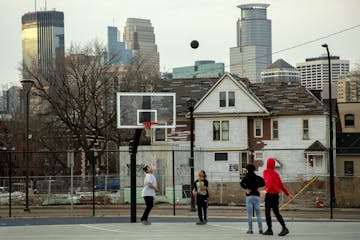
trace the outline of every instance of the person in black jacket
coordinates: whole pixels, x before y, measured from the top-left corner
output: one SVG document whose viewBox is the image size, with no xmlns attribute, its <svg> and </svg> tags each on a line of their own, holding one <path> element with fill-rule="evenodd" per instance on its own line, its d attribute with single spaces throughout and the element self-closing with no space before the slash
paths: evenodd
<svg viewBox="0 0 360 240">
<path fill-rule="evenodd" d="M 197 180 L 195 181 L 193 190 L 192 191 L 193 196 L 196 197 L 197 206 L 198 210 L 198 214 L 199 220 L 195 223 L 198 225 L 206 224 L 207 222 L 207 216 L 208 200 L 209 196 L 208 189 L 208 182 L 206 178 L 206 174 L 204 170 L 200 170 L 198 176 L 199 176 Z"/>
<path fill-rule="evenodd" d="M 254 207 L 255 211 L 257 217 L 259 232 L 261 234 L 263 233 L 262 222 L 260 208 L 260 200 L 261 202 L 259 190 L 257 189 L 265 186 L 265 182 L 263 178 L 255 174 L 255 166 L 252 164 L 248 164 L 246 168 L 247 172 L 244 178 L 242 179 L 240 183 L 241 187 L 245 189 L 246 193 L 246 202 L 248 221 L 248 228 L 249 228 L 247 232 L 249 234 L 253 234 L 253 230 L 252 217 L 253 209 Z"/>
</svg>

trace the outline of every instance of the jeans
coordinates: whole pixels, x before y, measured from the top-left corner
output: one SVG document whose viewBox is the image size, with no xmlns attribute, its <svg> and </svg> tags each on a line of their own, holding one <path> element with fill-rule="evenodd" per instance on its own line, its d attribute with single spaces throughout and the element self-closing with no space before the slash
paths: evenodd
<svg viewBox="0 0 360 240">
<path fill-rule="evenodd" d="M 150 196 L 145 196 L 144 198 L 146 205 L 146 207 L 144 211 L 143 215 L 141 219 L 141 221 L 147 221 L 148 219 L 149 214 L 151 210 L 153 207 L 153 205 L 154 197 Z"/>
<path fill-rule="evenodd" d="M 198 195 L 197 196 L 197 201 L 198 215 L 200 222 L 207 221 L 207 216 L 208 200 L 206 196 Z"/>
<path fill-rule="evenodd" d="M 270 194 L 266 193 L 265 198 L 265 213 L 268 229 L 272 229 L 271 210 L 272 209 L 278 221 L 281 225 L 283 227 L 285 227 L 285 223 L 279 211 L 279 195 L 277 194 Z"/>
<path fill-rule="evenodd" d="M 257 218 L 259 231 L 264 229 L 262 227 L 262 222 L 260 208 L 260 202 L 261 200 L 259 196 L 251 195 L 246 197 L 246 202 L 248 221 L 248 227 L 251 232 L 253 229 L 253 223 L 252 218 L 253 210 L 254 208 Z"/>
</svg>

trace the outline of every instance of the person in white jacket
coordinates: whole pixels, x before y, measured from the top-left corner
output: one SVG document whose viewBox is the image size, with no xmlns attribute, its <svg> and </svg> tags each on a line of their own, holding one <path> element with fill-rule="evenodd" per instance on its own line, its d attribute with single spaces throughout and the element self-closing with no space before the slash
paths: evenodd
<svg viewBox="0 0 360 240">
<path fill-rule="evenodd" d="M 143 169 L 146 173 L 144 181 L 144 186 L 142 192 L 142 197 L 143 197 L 145 201 L 146 207 L 143 214 L 141 218 L 141 222 L 145 225 L 148 225 L 152 223 L 148 220 L 149 213 L 153 207 L 154 199 L 156 192 L 159 192 L 159 189 L 157 188 L 157 184 L 155 176 L 153 174 L 153 169 L 152 167 L 147 165 Z"/>
</svg>

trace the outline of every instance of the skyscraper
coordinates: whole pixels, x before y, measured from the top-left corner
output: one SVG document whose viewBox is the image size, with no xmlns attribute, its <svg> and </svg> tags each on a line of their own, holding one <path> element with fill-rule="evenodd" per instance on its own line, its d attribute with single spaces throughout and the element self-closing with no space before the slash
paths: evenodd
<svg viewBox="0 0 360 240">
<path fill-rule="evenodd" d="M 108 26 L 108 63 L 112 65 L 124 65 L 128 64 L 131 58 L 131 51 L 126 49 L 125 42 L 121 42 L 120 39 L 120 33 L 117 27 L 112 26 Z"/>
<path fill-rule="evenodd" d="M 322 97 L 328 100 L 328 83 L 329 79 L 328 72 L 328 60 L 327 56 L 321 56 L 319 57 L 311 58 L 307 58 L 304 62 L 296 64 L 298 69 L 300 73 L 301 83 L 304 86 L 308 89 L 315 90 L 322 90 Z M 337 83 L 340 77 L 349 74 L 349 60 L 340 60 L 340 57 L 336 56 L 330 56 L 331 62 L 331 78 L 332 84 L 332 98 L 337 98 Z"/>
<path fill-rule="evenodd" d="M 244 4 L 237 7 L 241 9 L 241 17 L 237 22 L 237 46 L 230 49 L 230 73 L 237 74 L 241 77 L 246 77 L 253 82 L 261 82 L 261 71 L 271 64 L 272 60 L 271 21 L 272 20 L 267 19 L 267 14 L 266 10 L 269 4 Z"/>
<path fill-rule="evenodd" d="M 152 26 L 151 21 L 146 19 L 128 18 L 126 24 L 123 35 L 123 40 L 126 44 L 126 48 L 132 51 L 132 56 L 137 59 L 138 63 L 149 67 L 158 72 L 160 71 L 159 54 L 155 40 L 154 28 Z"/>
<path fill-rule="evenodd" d="M 52 74 L 60 72 L 64 57 L 64 16 L 63 12 L 52 10 L 54 11 L 39 11 L 26 13 L 22 17 L 22 34 L 23 64 L 24 68 L 29 67 L 31 68 L 36 67 L 43 74 L 45 81 L 49 81 L 44 85 L 51 85 L 54 78 L 48 77 Z M 23 79 L 31 78 L 24 70 L 23 72 Z"/>
</svg>

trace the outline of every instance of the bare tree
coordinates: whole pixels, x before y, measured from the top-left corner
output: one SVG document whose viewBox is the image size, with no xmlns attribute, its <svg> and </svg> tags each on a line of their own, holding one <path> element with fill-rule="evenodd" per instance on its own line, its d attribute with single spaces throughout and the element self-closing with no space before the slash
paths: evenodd
<svg viewBox="0 0 360 240">
<path fill-rule="evenodd" d="M 119 146 L 133 135 L 128 131 L 116 131 L 116 91 L 151 91 L 159 80 L 159 73 L 153 70 L 145 60 L 140 62 L 133 59 L 130 65 L 121 67 L 121 72 L 117 66 L 107 65 L 105 61 L 106 51 L 105 47 L 96 40 L 83 46 L 72 44 L 62 62 L 57 61 L 52 63 L 48 63 L 46 69 L 41 69 L 35 64 L 23 66 L 21 70 L 25 76 L 35 80 L 35 86 L 31 94 L 32 115 L 33 123 L 38 125 L 31 128 L 39 130 L 33 133 L 41 147 L 50 151 L 64 151 L 70 148 L 88 151 L 95 148 L 102 150 L 107 146 L 106 141 L 113 141 Z M 65 165 L 64 161 L 59 158 L 60 164 Z"/>
</svg>

